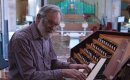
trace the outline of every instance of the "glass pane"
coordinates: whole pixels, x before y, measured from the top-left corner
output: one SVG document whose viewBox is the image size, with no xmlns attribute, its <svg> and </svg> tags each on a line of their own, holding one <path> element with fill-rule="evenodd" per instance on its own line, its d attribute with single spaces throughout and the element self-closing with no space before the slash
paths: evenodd
<svg viewBox="0 0 130 80">
<path fill-rule="evenodd" d="M 0 7 L 0 34 L 2 30 L 2 13 L 1 6 Z M 1 5 L 1 1 L 0 0 L 0 5 Z M 1 36 L 0 35 L 0 37 L 1 37 Z"/>
<path fill-rule="evenodd" d="M 0 57 L 1 59 L 2 51 L 2 10 L 0 5 Z M 0 4 L 1 6 L 1 2 L 0 0 Z"/>
</svg>

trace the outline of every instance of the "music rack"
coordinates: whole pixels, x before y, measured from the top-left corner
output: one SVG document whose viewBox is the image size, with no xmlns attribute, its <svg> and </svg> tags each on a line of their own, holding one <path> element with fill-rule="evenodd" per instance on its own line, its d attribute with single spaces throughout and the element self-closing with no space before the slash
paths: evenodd
<svg viewBox="0 0 130 80">
<path fill-rule="evenodd" d="M 86 80 L 104 79 L 108 79 L 108 75 L 110 78 L 110 74 L 112 75 L 113 73 L 113 77 L 111 78 L 112 80 L 115 76 L 120 70 L 116 70 L 116 72 L 112 71 L 111 72 L 109 75 L 105 73 L 108 71 L 108 67 L 107 66 L 111 67 L 111 63 L 115 61 L 111 61 L 113 60 L 115 60 L 113 59 L 117 57 L 117 62 L 119 58 L 118 56 L 120 55 L 120 58 L 125 61 L 123 58 L 124 58 L 124 55 L 128 55 L 129 54 L 125 52 L 121 53 L 120 50 L 123 50 L 120 48 L 126 49 L 127 47 L 128 46 L 123 47 L 125 46 L 122 47 L 124 40 L 127 40 L 127 44 L 129 44 L 128 41 L 130 38 L 130 33 L 113 32 L 105 31 L 98 31 L 94 33 L 88 37 L 80 43 L 73 48 L 71 50 L 70 60 L 72 63 L 83 64 L 88 64 L 92 69 L 91 73 L 89 75 L 88 73 L 88 78 Z M 116 66 L 120 64 L 116 64 L 113 68 L 112 66 L 111 68 L 115 69 L 115 66 Z M 116 61 L 114 62 L 116 63 Z M 92 65 L 93 64 L 95 65 Z"/>
</svg>

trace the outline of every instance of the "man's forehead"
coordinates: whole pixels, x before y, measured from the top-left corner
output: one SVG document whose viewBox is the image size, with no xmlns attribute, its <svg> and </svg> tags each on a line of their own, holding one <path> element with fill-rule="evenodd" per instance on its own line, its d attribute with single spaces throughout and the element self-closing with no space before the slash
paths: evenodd
<svg viewBox="0 0 130 80">
<path fill-rule="evenodd" d="M 61 16 L 59 12 L 48 12 L 46 16 L 49 18 L 51 18 L 54 17 L 52 18 L 59 16 Z"/>
<path fill-rule="evenodd" d="M 59 23 L 61 18 L 61 17 L 60 13 L 56 12 L 54 13 L 48 13 L 47 19 L 52 21 L 56 23 Z"/>
</svg>

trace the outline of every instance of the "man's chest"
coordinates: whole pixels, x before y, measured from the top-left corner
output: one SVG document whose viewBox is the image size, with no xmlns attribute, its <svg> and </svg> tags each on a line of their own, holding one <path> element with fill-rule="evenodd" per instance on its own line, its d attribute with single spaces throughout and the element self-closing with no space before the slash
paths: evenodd
<svg viewBox="0 0 130 80">
<path fill-rule="evenodd" d="M 30 48 L 31 46 L 30 51 L 34 60 L 34 62 L 38 68 L 43 70 L 50 69 L 51 64 L 51 60 L 52 54 L 51 55 L 50 45 L 49 41 L 39 40 L 33 40 L 35 41 L 31 41 L 30 45 L 31 43 Z"/>
<path fill-rule="evenodd" d="M 44 54 L 49 54 L 50 50 L 50 44 L 48 40 L 44 41 L 46 40 L 39 39 L 41 40 L 33 40 L 31 41 L 31 45 L 30 46 L 32 51 L 38 54 L 40 54 L 44 56 Z"/>
</svg>

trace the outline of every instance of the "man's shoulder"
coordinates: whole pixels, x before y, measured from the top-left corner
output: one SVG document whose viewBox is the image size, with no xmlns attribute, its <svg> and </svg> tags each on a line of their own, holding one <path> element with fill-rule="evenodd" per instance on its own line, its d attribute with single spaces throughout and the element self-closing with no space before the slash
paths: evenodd
<svg viewBox="0 0 130 80">
<path fill-rule="evenodd" d="M 24 28 L 20 30 L 16 31 L 12 37 L 16 39 L 31 39 L 32 37 L 32 35 L 30 27 L 25 27 L 27 28 Z"/>
</svg>

